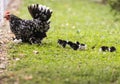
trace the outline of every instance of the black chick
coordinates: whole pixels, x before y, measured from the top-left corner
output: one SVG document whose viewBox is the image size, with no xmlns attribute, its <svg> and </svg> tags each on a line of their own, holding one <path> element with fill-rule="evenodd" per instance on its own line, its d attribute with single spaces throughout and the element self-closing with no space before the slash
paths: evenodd
<svg viewBox="0 0 120 84">
<path fill-rule="evenodd" d="M 109 47 L 107 46 L 103 46 L 99 49 L 102 51 L 109 51 Z"/>
<path fill-rule="evenodd" d="M 67 41 L 59 39 L 58 40 L 58 44 L 62 46 L 64 49 L 66 47 Z"/>
<path fill-rule="evenodd" d="M 80 46 L 76 43 L 74 43 L 70 41 L 69 40 L 68 44 L 73 50 L 77 50 L 79 47 Z"/>
<path fill-rule="evenodd" d="M 116 50 L 117 49 L 113 46 L 112 45 L 109 49 L 110 52 L 115 52 Z"/>
</svg>

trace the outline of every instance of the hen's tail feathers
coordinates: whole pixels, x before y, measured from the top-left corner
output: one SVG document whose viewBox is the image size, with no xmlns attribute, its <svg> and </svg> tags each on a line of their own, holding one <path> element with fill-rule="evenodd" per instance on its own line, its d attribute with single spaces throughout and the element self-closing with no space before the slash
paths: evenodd
<svg viewBox="0 0 120 84">
<path fill-rule="evenodd" d="M 42 21 L 46 21 L 50 19 L 52 13 L 52 9 L 51 11 L 48 7 L 42 5 L 36 4 L 31 4 L 33 5 L 29 5 L 28 8 L 29 11 L 31 15 L 34 19 L 40 19 Z"/>
</svg>

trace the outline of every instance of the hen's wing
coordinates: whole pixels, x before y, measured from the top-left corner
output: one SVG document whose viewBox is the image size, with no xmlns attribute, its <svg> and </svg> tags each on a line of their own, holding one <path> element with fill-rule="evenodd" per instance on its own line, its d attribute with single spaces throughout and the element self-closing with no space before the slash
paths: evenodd
<svg viewBox="0 0 120 84">
<path fill-rule="evenodd" d="M 17 35 L 21 32 L 18 32 L 21 30 L 19 26 L 21 25 L 22 19 L 12 14 L 10 16 L 10 21 L 9 19 L 10 23 L 10 28 L 12 32 L 16 35 Z"/>
<path fill-rule="evenodd" d="M 10 28 L 11 30 L 15 35 L 17 39 L 22 39 L 22 40 L 26 38 L 27 40 L 29 38 L 31 34 L 33 34 L 36 27 L 36 25 L 34 21 L 30 20 L 24 20 L 16 16 L 11 14 L 10 17 Z"/>
<path fill-rule="evenodd" d="M 52 13 L 52 9 L 51 11 L 48 7 L 42 5 L 36 4 L 31 4 L 33 5 L 29 5 L 28 8 L 29 12 L 34 19 L 38 19 L 42 21 L 46 21 L 50 19 Z"/>
</svg>

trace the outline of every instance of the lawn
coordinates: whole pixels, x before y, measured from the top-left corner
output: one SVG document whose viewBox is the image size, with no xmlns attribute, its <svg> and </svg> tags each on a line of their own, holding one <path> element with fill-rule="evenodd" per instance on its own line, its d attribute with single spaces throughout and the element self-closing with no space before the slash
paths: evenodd
<svg viewBox="0 0 120 84">
<path fill-rule="evenodd" d="M 51 27 L 47 33 L 47 37 L 43 40 L 41 45 L 32 45 L 21 43 L 23 44 L 18 44 L 10 43 L 8 46 L 9 60 L 10 64 L 7 68 L 7 72 L 1 76 L 3 76 L 7 78 L 3 80 L 5 84 L 12 84 L 16 83 L 21 84 L 120 84 L 120 64 L 119 66 L 120 58 L 120 37 L 119 39 L 120 33 L 120 23 L 114 21 L 114 18 L 110 10 L 109 6 L 100 4 L 94 3 L 89 0 L 35 0 L 24 0 L 24 1 L 19 11 L 20 11 L 19 17 L 27 19 L 31 19 L 31 17 L 28 12 L 26 7 L 30 4 L 36 3 L 43 4 L 49 7 L 53 10 L 53 14 L 51 20 Z M 76 50 L 78 51 L 73 50 L 68 46 L 65 48 L 60 47 L 57 43 L 57 39 L 61 39 L 73 41 L 73 42 L 78 41 L 87 44 L 87 49 L 85 50 Z M 117 50 L 116 52 L 101 52 L 100 53 L 99 48 L 104 45 L 111 46 L 115 46 Z M 95 46 L 94 50 L 92 47 Z M 34 52 L 38 52 L 37 54 Z"/>
</svg>

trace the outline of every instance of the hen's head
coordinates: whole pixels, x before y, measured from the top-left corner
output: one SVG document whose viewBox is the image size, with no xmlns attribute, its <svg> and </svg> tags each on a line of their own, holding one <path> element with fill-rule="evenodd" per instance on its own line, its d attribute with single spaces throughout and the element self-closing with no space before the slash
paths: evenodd
<svg viewBox="0 0 120 84">
<path fill-rule="evenodd" d="M 6 11 L 4 17 L 7 21 L 8 20 L 10 19 L 10 12 L 8 11 Z"/>
</svg>

